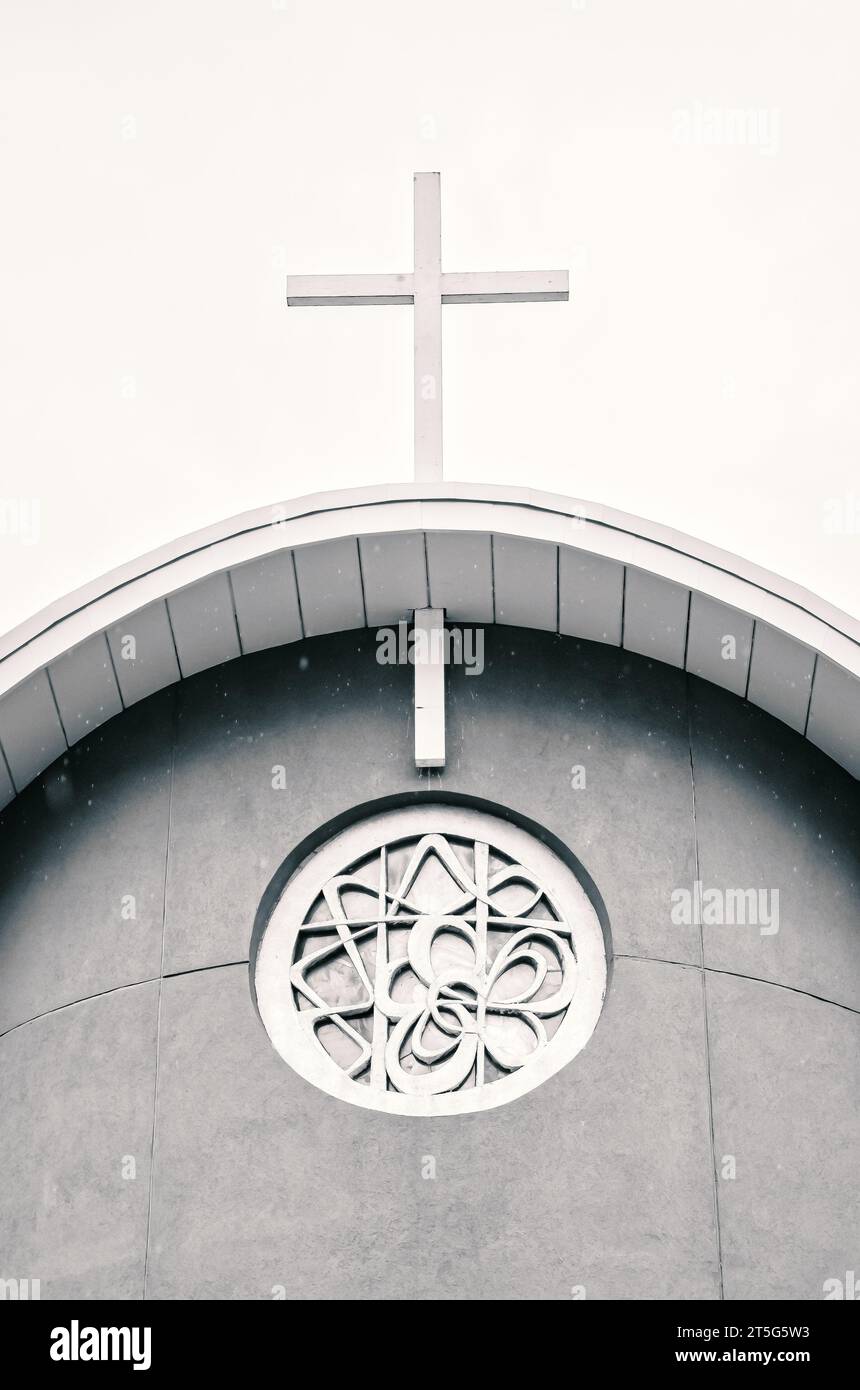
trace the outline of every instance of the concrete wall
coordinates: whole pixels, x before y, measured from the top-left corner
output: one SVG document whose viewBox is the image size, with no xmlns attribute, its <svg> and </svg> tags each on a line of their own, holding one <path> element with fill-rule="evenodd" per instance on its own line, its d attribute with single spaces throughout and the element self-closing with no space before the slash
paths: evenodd
<svg viewBox="0 0 860 1390">
<path fill-rule="evenodd" d="M 567 843 L 593 876 L 609 912 L 615 961 L 604 1015 L 586 1051 L 546 1084 L 491 1113 L 433 1120 L 386 1116 L 339 1103 L 300 1080 L 273 1051 L 251 1004 L 247 962 L 254 912 L 276 865 L 312 829 L 358 802 L 413 788 L 410 668 L 378 666 L 372 634 L 352 633 L 285 647 L 206 672 L 130 710 L 88 738 L 11 806 L 0 822 L 0 1278 L 40 1278 L 43 1296 L 271 1298 L 280 1286 L 289 1298 L 568 1298 L 581 1285 L 589 1298 L 822 1298 L 824 1283 L 860 1266 L 857 1182 L 860 1021 L 857 784 L 796 734 L 728 694 L 646 659 L 552 635 L 488 628 L 486 673 L 449 672 L 447 769 L 420 781 L 498 801 L 541 823 Z M 779 889 L 779 928 L 673 925 L 670 895 L 699 879 L 706 887 Z M 272 790 L 272 767 L 284 764 L 288 790 Z M 570 787 L 575 764 L 586 767 L 586 789 Z M 421 1177 L 427 1155 L 435 1157 L 436 1180 Z"/>
</svg>

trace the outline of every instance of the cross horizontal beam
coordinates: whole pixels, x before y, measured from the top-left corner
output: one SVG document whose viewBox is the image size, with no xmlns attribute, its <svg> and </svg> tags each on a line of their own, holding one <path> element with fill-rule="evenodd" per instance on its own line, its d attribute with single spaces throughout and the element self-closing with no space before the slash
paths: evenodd
<svg viewBox="0 0 860 1390">
<path fill-rule="evenodd" d="M 547 302 L 568 300 L 569 294 L 568 271 L 530 272 L 442 272 L 441 277 L 441 300 L 443 304 Z M 414 276 L 410 273 L 397 274 L 322 274 L 289 276 L 287 282 L 287 302 L 289 306 L 353 305 L 409 305 L 414 303 Z"/>
<path fill-rule="evenodd" d="M 411 305 L 414 301 L 413 277 L 411 273 L 391 274 L 316 274 L 287 276 L 287 306 L 350 305 L 375 304 L 398 304 Z"/>
<path fill-rule="evenodd" d="M 542 272 L 465 272 L 459 273 L 443 272 L 441 276 L 441 296 L 443 304 L 474 303 L 480 304 L 564 301 L 569 298 L 568 271 Z"/>
</svg>

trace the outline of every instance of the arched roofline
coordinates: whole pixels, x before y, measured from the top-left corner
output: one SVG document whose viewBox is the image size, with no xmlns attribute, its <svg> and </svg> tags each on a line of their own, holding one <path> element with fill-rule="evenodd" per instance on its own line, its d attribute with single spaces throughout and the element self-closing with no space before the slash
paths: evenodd
<svg viewBox="0 0 860 1390">
<path fill-rule="evenodd" d="M 510 623 L 603 641 L 696 673 L 780 717 L 857 776 L 860 772 L 860 624 L 806 589 L 726 552 L 674 530 L 598 505 L 523 488 L 444 483 L 430 486 L 381 486 L 314 495 L 246 513 L 184 537 L 120 567 L 60 599 L 0 639 L 0 805 L 9 800 L 68 747 L 121 709 L 168 684 L 244 653 L 327 632 L 390 624 L 419 606 L 443 607 L 450 621 Z M 723 657 L 725 636 L 735 638 L 735 657 Z"/>
</svg>

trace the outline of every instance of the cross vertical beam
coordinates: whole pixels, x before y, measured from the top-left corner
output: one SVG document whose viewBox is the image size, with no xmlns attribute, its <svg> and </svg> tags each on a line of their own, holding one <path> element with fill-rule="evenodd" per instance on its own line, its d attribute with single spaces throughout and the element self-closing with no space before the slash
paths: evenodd
<svg viewBox="0 0 860 1390">
<path fill-rule="evenodd" d="M 442 481 L 442 336 L 441 205 L 440 173 L 415 173 L 414 180 L 414 466 L 416 481 Z"/>
<path fill-rule="evenodd" d="M 444 767 L 445 762 L 445 649 L 444 610 L 427 608 L 415 611 L 413 656 L 414 670 L 415 763 L 418 768 Z"/>
</svg>

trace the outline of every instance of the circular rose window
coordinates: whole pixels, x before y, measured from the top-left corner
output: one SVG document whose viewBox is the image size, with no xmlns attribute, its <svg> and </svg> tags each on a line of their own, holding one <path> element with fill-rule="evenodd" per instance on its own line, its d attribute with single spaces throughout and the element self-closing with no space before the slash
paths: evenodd
<svg viewBox="0 0 860 1390">
<path fill-rule="evenodd" d="M 405 1114 L 453 1114 L 489 1108 L 524 1094 L 558 1071 L 583 1048 L 598 1021 L 607 981 L 603 931 L 590 899 L 568 864 L 531 833 L 501 817 L 464 807 L 429 802 L 372 815 L 337 833 L 302 862 L 287 882 L 263 930 L 253 969 L 259 1015 L 277 1051 L 299 1074 L 333 1096 L 367 1107 Z"/>
</svg>

